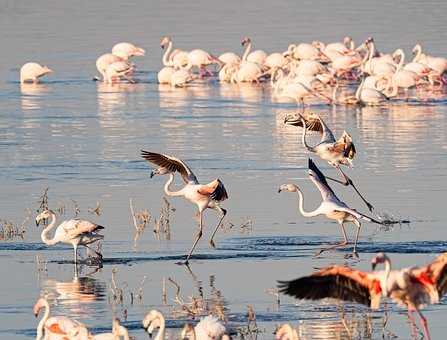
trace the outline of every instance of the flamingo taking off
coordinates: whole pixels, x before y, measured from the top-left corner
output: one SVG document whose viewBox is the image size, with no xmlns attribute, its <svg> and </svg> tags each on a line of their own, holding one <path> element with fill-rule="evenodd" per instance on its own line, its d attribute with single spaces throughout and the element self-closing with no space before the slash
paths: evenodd
<svg viewBox="0 0 447 340">
<path fill-rule="evenodd" d="M 164 187 L 166 195 L 175 197 L 180 196 L 197 205 L 199 213 L 199 230 L 192 247 L 184 263 L 188 264 L 190 258 L 198 242 L 202 236 L 203 227 L 202 223 L 203 211 L 209 208 L 215 210 L 221 214 L 220 219 L 212 234 L 209 243 L 214 249 L 215 245 L 213 239 L 222 221 L 228 211 L 220 207 L 220 202 L 228 198 L 226 190 L 220 179 L 216 179 L 209 183 L 204 185 L 200 184 L 196 177 L 186 163 L 179 159 L 166 155 L 141 150 L 142 157 L 151 163 L 157 165 L 159 168 L 152 171 L 150 176 L 169 174 L 169 178 Z M 173 181 L 175 172 L 179 172 L 186 185 L 180 191 L 171 191 L 169 188 Z"/>
<path fill-rule="evenodd" d="M 64 316 L 54 316 L 50 317 L 50 306 L 48 302 L 45 298 L 39 298 L 33 308 L 33 312 L 36 318 L 43 307 L 45 310 L 44 314 L 37 327 L 37 331 L 36 340 L 40 340 L 42 339 L 49 340 L 72 339 L 83 340 L 89 338 L 89 332 L 85 325 L 75 320 L 70 319 Z"/>
<path fill-rule="evenodd" d="M 53 245 L 60 242 L 73 245 L 74 251 L 74 262 L 77 263 L 77 249 L 79 245 L 84 246 L 94 252 L 102 259 L 102 255 L 88 246 L 88 245 L 104 238 L 104 236 L 97 233 L 99 230 L 104 229 L 104 227 L 86 220 L 74 219 L 63 221 L 56 229 L 53 238 L 49 238 L 48 235 L 49 231 L 53 229 L 56 225 L 56 214 L 50 210 L 45 210 L 36 217 L 36 225 L 39 225 L 40 221 L 51 218 L 51 223 L 41 232 L 41 238 L 44 243 L 48 245 Z"/>
<path fill-rule="evenodd" d="M 358 257 L 357 250 L 357 244 L 361 227 L 360 219 L 380 224 L 383 224 L 378 221 L 360 213 L 355 210 L 350 208 L 338 198 L 328 184 L 324 176 L 310 158 L 308 164 L 309 170 L 308 174 L 310 179 L 317 187 L 320 192 L 323 201 L 318 208 L 313 211 L 305 211 L 303 207 L 303 195 L 299 187 L 293 184 L 284 184 L 280 186 L 278 192 L 284 191 L 297 192 L 299 196 L 299 212 L 305 217 L 312 217 L 320 215 L 325 215 L 326 217 L 337 221 L 341 227 L 344 239 L 342 243 L 331 246 L 326 248 L 322 248 L 316 255 L 317 256 L 323 252 L 329 250 L 348 245 L 348 240 L 344 226 L 344 223 L 351 222 L 357 226 L 357 230 L 353 250 L 353 255 Z"/>
<path fill-rule="evenodd" d="M 37 83 L 39 82 L 39 78 L 45 75 L 53 72 L 51 69 L 46 66 L 43 66 L 37 63 L 33 62 L 28 62 L 23 65 L 20 70 L 20 80 L 21 84 L 22 84 L 28 81 L 32 81 L 33 83 Z"/>
<path fill-rule="evenodd" d="M 332 298 L 360 303 L 375 309 L 379 308 L 381 297 L 389 297 L 399 304 L 407 307 L 410 320 L 414 323 L 412 313 L 416 311 L 420 317 L 426 338 L 430 339 L 427 321 L 420 311 L 424 305 L 438 303 L 440 299 L 447 291 L 447 253 L 443 253 L 426 266 L 420 267 L 405 268 L 400 270 L 391 270 L 391 260 L 383 253 L 379 253 L 371 261 L 373 271 L 379 263 L 385 263 L 385 270 L 368 272 L 359 271 L 346 266 L 331 266 L 318 271 L 311 275 L 288 281 L 279 281 L 280 292 L 302 299 L 317 300 L 327 298 Z"/>
<path fill-rule="evenodd" d="M 285 118 L 284 123 L 290 125 L 303 127 L 302 142 L 303 146 L 309 151 L 315 153 L 321 158 L 337 169 L 340 173 L 344 180 L 343 182 L 333 178 L 327 177 L 326 178 L 342 184 L 346 186 L 351 185 L 367 206 L 370 211 L 372 211 L 373 207 L 361 194 L 356 187 L 353 182 L 340 168 L 341 165 L 350 166 L 352 165 L 352 161 L 356 153 L 356 150 L 351 137 L 345 130 L 340 138 L 336 140 L 332 132 L 321 118 L 319 115 L 312 113 L 305 116 L 300 114 L 296 115 L 287 115 Z M 309 146 L 306 141 L 306 130 L 317 131 L 321 133 L 321 140 L 316 146 Z"/>
</svg>

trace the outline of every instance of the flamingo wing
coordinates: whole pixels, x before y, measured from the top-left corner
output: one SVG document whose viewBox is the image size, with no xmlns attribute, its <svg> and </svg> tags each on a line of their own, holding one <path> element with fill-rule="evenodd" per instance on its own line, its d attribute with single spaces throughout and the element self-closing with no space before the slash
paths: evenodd
<svg viewBox="0 0 447 340">
<path fill-rule="evenodd" d="M 141 156 L 149 162 L 154 164 L 171 172 L 176 172 L 176 171 L 180 173 L 185 183 L 189 183 L 198 184 L 198 180 L 191 170 L 186 164 L 186 163 L 181 160 L 171 156 L 155 153 L 143 150 L 141 150 Z"/>
<path fill-rule="evenodd" d="M 324 201 L 330 198 L 337 200 L 338 202 L 339 200 L 327 182 L 325 177 L 323 173 L 319 170 L 313 161 L 309 157 L 308 163 L 309 173 L 309 177 L 311 180 L 317 187 Z"/>
<path fill-rule="evenodd" d="M 201 186 L 198 190 L 199 193 L 203 195 L 208 195 L 212 199 L 216 201 L 222 201 L 227 199 L 228 195 L 223 183 L 220 179 L 215 179 L 215 180 L 205 185 Z"/>
<path fill-rule="evenodd" d="M 79 236 L 85 234 L 90 234 L 98 231 L 105 228 L 103 226 L 93 223 L 89 221 L 77 219 L 73 219 L 71 220 L 65 221 L 57 228 L 56 234 L 60 230 L 71 239 Z"/>
<path fill-rule="evenodd" d="M 426 266 L 418 268 L 412 269 L 412 275 L 418 279 L 422 283 L 427 286 L 434 286 L 439 294 L 439 298 L 443 296 L 447 291 L 447 251 L 437 257 L 435 260 Z"/>
<path fill-rule="evenodd" d="M 330 151 L 338 153 L 343 154 L 344 157 L 351 159 L 353 159 L 356 153 L 356 151 L 353 141 L 352 143 L 352 138 L 345 130 L 342 135 L 334 144 L 331 148 L 329 148 Z"/>
<path fill-rule="evenodd" d="M 333 266 L 321 270 L 309 276 L 302 277 L 291 281 L 278 281 L 278 287 L 281 292 L 299 299 L 303 299 L 316 300 L 326 298 L 333 298 L 345 301 L 351 301 L 370 306 L 378 307 L 381 293 L 380 281 L 371 276 L 370 274 L 342 266 Z"/>
</svg>

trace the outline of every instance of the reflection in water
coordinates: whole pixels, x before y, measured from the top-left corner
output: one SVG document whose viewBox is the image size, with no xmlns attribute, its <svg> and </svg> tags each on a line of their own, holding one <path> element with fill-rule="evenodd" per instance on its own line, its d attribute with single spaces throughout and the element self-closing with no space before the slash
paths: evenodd
<svg viewBox="0 0 447 340">
<path fill-rule="evenodd" d="M 22 110 L 26 111 L 27 110 L 36 110 L 41 109 L 41 103 L 45 95 L 49 93 L 49 88 L 47 85 L 38 83 L 37 84 L 29 83 L 25 83 L 20 85 L 21 94 L 21 102 Z"/>
<path fill-rule="evenodd" d="M 62 306 L 63 309 L 69 311 L 68 315 L 72 317 L 85 317 L 89 315 L 96 315 L 98 311 L 95 302 L 104 301 L 106 296 L 106 286 L 105 282 L 96 279 L 88 276 L 80 277 L 75 277 L 70 281 L 60 281 L 53 279 L 47 279 L 42 282 L 41 287 L 43 295 L 47 296 L 50 303 Z"/>
<path fill-rule="evenodd" d="M 128 105 L 129 93 L 136 92 L 140 92 L 144 91 L 144 85 L 142 84 L 121 83 L 113 84 L 109 84 L 101 82 L 98 82 L 97 89 L 97 93 L 98 109 L 100 114 L 112 113 L 124 108 Z"/>
</svg>

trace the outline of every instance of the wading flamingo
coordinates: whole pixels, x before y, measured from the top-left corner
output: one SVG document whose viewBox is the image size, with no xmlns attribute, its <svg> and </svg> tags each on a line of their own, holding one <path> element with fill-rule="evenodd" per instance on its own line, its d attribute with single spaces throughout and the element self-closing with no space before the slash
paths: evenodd
<svg viewBox="0 0 447 340">
<path fill-rule="evenodd" d="M 119 56 L 115 55 L 111 53 L 107 53 L 102 55 L 96 60 L 96 66 L 99 73 L 101 74 L 103 81 L 105 81 L 106 75 L 106 70 L 109 65 L 115 62 L 127 62 L 127 60 Z M 99 80 L 99 79 L 95 77 L 94 80 Z M 130 67 L 130 62 L 129 65 Z"/>
<path fill-rule="evenodd" d="M 366 305 L 374 309 L 379 309 L 381 296 L 389 297 L 399 304 L 407 308 L 409 317 L 414 327 L 414 320 L 412 313 L 416 311 L 420 317 L 426 339 L 430 339 L 427 321 L 420 311 L 424 305 L 438 303 L 440 299 L 447 291 L 447 253 L 443 253 L 426 266 L 420 267 L 405 268 L 400 270 L 391 270 L 391 260 L 383 253 L 379 253 L 371 261 L 373 271 L 379 263 L 385 263 L 385 270 L 380 271 L 366 272 L 353 269 L 346 266 L 333 266 L 320 270 L 312 275 L 303 277 L 290 281 L 279 281 L 280 292 L 302 299 L 315 300 L 329 298 L 355 302 Z"/>
<path fill-rule="evenodd" d="M 37 327 L 37 331 L 36 340 L 42 340 L 40 339 L 50 340 L 73 339 L 84 340 L 89 338 L 89 333 L 87 328 L 81 323 L 75 320 L 72 320 L 64 316 L 54 316 L 50 317 L 50 307 L 48 301 L 44 298 L 39 298 L 33 308 L 33 312 L 36 318 L 43 307 L 45 310 L 44 314 Z"/>
<path fill-rule="evenodd" d="M 133 66 L 129 63 L 124 61 L 118 61 L 114 62 L 107 66 L 105 73 L 104 82 L 109 84 L 113 84 L 114 82 L 118 81 L 122 78 L 126 79 L 131 83 L 136 83 L 130 76 L 133 74 L 134 70 Z"/>
<path fill-rule="evenodd" d="M 413 61 L 415 62 L 419 62 L 425 64 L 435 71 L 440 75 L 441 75 L 445 72 L 447 72 L 447 58 L 439 57 L 435 57 L 422 53 L 422 48 L 420 44 L 416 44 L 413 49 L 414 58 Z"/>
<path fill-rule="evenodd" d="M 203 228 L 202 222 L 203 216 L 203 211 L 209 208 L 217 211 L 221 216 L 219 221 L 212 234 L 209 242 L 211 247 L 215 248 L 214 237 L 221 224 L 221 223 L 227 212 L 227 211 L 219 206 L 220 202 L 228 198 L 226 190 L 219 178 L 205 185 L 200 184 L 196 177 L 186 163 L 179 159 L 166 155 L 141 150 L 141 156 L 149 162 L 158 166 L 159 168 L 152 171 L 150 176 L 169 174 L 169 178 L 164 187 L 165 194 L 173 197 L 180 196 L 197 205 L 199 214 L 199 230 L 192 247 L 184 263 L 188 264 L 190 258 L 198 242 L 202 236 Z M 183 180 L 186 184 L 180 191 L 171 191 L 169 188 L 173 181 L 175 172 L 179 172 Z"/>
<path fill-rule="evenodd" d="M 28 81 L 32 81 L 33 83 L 37 83 L 39 82 L 39 78 L 53 72 L 51 69 L 46 66 L 43 66 L 37 63 L 33 62 L 28 62 L 23 65 L 20 70 L 20 80 L 21 84 L 22 84 Z"/>
<path fill-rule="evenodd" d="M 219 340 L 229 339 L 228 335 L 225 334 L 226 330 L 225 326 L 220 322 L 218 318 L 212 315 L 208 315 L 200 320 L 200 321 L 195 327 L 187 322 L 182 330 L 181 335 L 181 339 L 186 340 Z"/>
<path fill-rule="evenodd" d="M 370 211 L 372 211 L 373 207 L 363 196 L 358 190 L 351 179 L 345 174 L 341 168 L 341 165 L 352 166 L 352 161 L 356 153 L 356 150 L 351 137 L 345 130 L 340 138 L 336 140 L 332 132 L 318 114 L 309 114 L 305 116 L 301 115 L 294 115 L 292 114 L 285 117 L 284 123 L 288 125 L 299 126 L 303 128 L 302 139 L 302 144 L 307 150 L 316 154 L 321 158 L 337 169 L 341 175 L 344 181 L 342 181 L 328 177 L 324 177 L 346 186 L 351 185 L 359 196 L 367 206 Z M 309 146 L 306 141 L 306 130 L 317 131 L 321 134 L 321 140 L 316 146 Z"/>
<path fill-rule="evenodd" d="M 256 50 L 252 52 L 251 53 L 252 44 L 251 39 L 247 37 L 246 37 L 241 41 L 241 45 L 246 47 L 246 48 L 242 57 L 242 61 L 251 62 L 251 63 L 255 63 L 262 67 L 267 57 L 267 53 L 265 51 L 261 50 Z"/>
<path fill-rule="evenodd" d="M 88 338 L 88 340 L 119 340 L 122 336 L 124 340 L 128 340 L 130 339 L 127 328 L 123 326 L 122 326 L 119 320 L 120 319 L 114 318 L 113 320 L 112 333 L 103 333 L 94 335 Z"/>
<path fill-rule="evenodd" d="M 154 339 L 155 340 L 165 340 L 165 319 L 163 315 L 160 311 L 154 309 L 147 313 L 142 321 L 143 326 L 151 338 L 154 330 L 159 329 L 157 334 Z"/>
<path fill-rule="evenodd" d="M 41 238 L 44 243 L 48 245 L 53 245 L 60 242 L 73 245 L 74 251 L 74 262 L 77 263 L 77 249 L 79 245 L 82 245 L 96 253 L 100 259 L 102 259 L 102 255 L 88 246 L 88 245 L 104 238 L 105 237 L 97 232 L 105 227 L 85 220 L 73 219 L 64 221 L 57 227 L 53 238 L 48 238 L 48 234 L 56 225 L 56 214 L 50 210 L 45 210 L 36 217 L 36 224 L 39 225 L 40 221 L 51 218 L 51 223 L 46 227 L 44 229 L 41 234 Z"/>
<path fill-rule="evenodd" d="M 284 184 L 280 186 L 278 192 L 284 191 L 297 192 L 299 196 L 299 212 L 305 217 L 312 217 L 320 215 L 325 215 L 326 217 L 337 221 L 341 227 L 344 239 L 342 243 L 331 246 L 326 248 L 322 248 L 316 255 L 317 256 L 326 251 L 340 247 L 346 246 L 348 244 L 348 240 L 344 226 L 344 222 L 352 222 L 357 226 L 357 230 L 353 250 L 353 255 L 358 257 L 357 250 L 357 244 L 361 227 L 360 219 L 380 224 L 383 224 L 378 221 L 360 213 L 355 210 L 348 207 L 345 203 L 338 199 L 334 192 L 329 186 L 324 176 L 310 158 L 308 163 L 309 169 L 309 178 L 317 187 L 320 192 L 323 201 L 318 208 L 313 211 L 305 211 L 303 207 L 303 195 L 299 187 L 293 184 Z"/>
<path fill-rule="evenodd" d="M 122 42 L 114 45 L 112 49 L 112 54 L 118 55 L 122 53 L 122 54 L 126 54 L 129 58 L 135 56 L 145 56 L 145 51 L 144 49 L 134 45 L 134 44 L 126 42 Z"/>
</svg>

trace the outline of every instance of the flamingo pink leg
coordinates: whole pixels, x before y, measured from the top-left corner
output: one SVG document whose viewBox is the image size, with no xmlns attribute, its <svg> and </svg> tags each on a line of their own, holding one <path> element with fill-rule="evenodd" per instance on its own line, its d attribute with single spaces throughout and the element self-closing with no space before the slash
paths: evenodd
<svg viewBox="0 0 447 340">
<path fill-rule="evenodd" d="M 189 260 L 198 242 L 202 236 L 203 230 L 203 226 L 202 222 L 203 216 L 203 211 L 199 211 L 199 231 L 197 235 L 192 247 L 184 263 L 185 264 L 187 265 L 189 262 Z"/>
<path fill-rule="evenodd" d="M 428 328 L 428 323 L 426 319 L 421 312 L 417 309 L 416 310 L 420 318 L 422 327 L 423 327 L 424 335 L 427 340 L 431 340 L 431 339 Z"/>
</svg>

